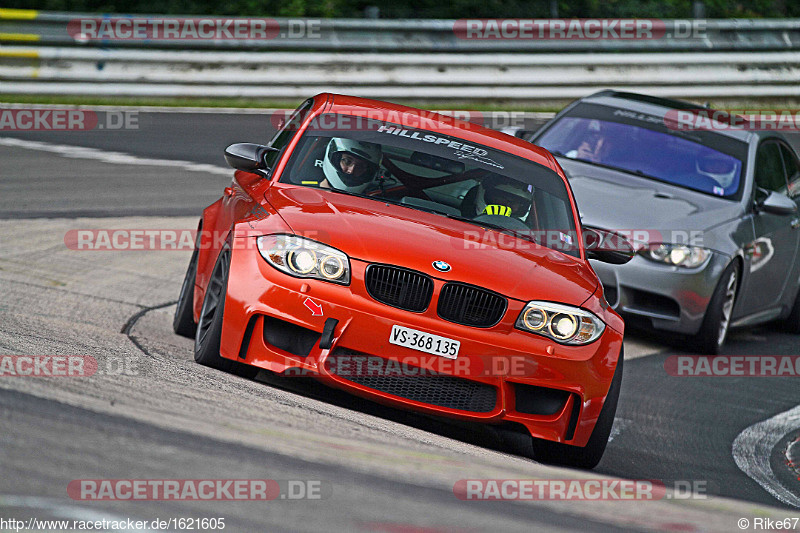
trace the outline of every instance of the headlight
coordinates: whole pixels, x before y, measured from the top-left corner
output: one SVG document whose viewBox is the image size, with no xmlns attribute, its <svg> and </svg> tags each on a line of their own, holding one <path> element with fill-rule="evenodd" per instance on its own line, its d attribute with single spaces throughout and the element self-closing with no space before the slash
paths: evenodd
<svg viewBox="0 0 800 533">
<path fill-rule="evenodd" d="M 673 266 L 678 266 L 686 268 L 694 268 L 703 265 L 711 255 L 710 251 L 704 248 L 677 244 L 653 244 L 648 247 L 640 250 L 639 253 L 649 260 Z"/>
<path fill-rule="evenodd" d="M 349 258 L 345 253 L 324 244 L 308 239 L 292 235 L 281 234 L 258 237 L 257 244 L 260 254 L 269 264 L 285 273 L 296 277 L 307 278 L 314 278 L 347 285 L 350 281 L 350 271 Z"/>
<path fill-rule="evenodd" d="M 602 320 L 590 312 L 576 307 L 547 302 L 530 301 L 520 314 L 516 322 L 516 328 L 550 338 L 560 343 L 576 345 L 588 344 L 596 340 L 603 333 L 605 326 Z"/>
</svg>

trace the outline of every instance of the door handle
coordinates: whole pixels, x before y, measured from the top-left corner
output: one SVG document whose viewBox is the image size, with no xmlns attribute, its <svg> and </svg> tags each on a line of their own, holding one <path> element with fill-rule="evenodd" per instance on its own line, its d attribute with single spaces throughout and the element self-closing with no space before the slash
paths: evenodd
<svg viewBox="0 0 800 533">
<path fill-rule="evenodd" d="M 231 187 L 226 187 L 224 190 L 224 194 L 226 197 L 230 197 L 234 193 L 234 189 Z"/>
</svg>

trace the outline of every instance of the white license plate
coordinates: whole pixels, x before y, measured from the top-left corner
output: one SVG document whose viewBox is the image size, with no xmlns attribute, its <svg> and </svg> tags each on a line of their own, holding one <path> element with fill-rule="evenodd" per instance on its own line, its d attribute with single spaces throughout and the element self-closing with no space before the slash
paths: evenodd
<svg viewBox="0 0 800 533">
<path fill-rule="evenodd" d="M 460 346 L 460 342 L 455 340 L 427 333 L 397 325 L 393 325 L 389 340 L 390 343 L 419 351 L 436 355 L 451 359 L 456 359 Z"/>
</svg>

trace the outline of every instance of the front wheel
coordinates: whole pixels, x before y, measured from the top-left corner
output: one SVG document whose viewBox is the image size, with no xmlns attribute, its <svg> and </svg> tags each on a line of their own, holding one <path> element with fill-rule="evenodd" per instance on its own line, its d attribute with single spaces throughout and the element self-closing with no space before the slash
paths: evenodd
<svg viewBox="0 0 800 533">
<path fill-rule="evenodd" d="M 541 462 L 585 469 L 592 469 L 599 463 L 605 451 L 614 421 L 621 388 L 623 369 L 623 350 L 621 350 L 615 372 L 608 393 L 593 431 L 585 447 L 581 447 L 533 438 L 532 446 L 534 459 Z"/>
<path fill-rule="evenodd" d="M 219 352 L 223 321 L 224 308 L 231 257 L 231 249 L 225 248 L 220 252 L 207 286 L 195 336 L 195 349 L 194 358 L 197 363 L 214 368 L 226 371 L 230 370 L 233 361 L 221 357 Z"/>
<path fill-rule="evenodd" d="M 695 339 L 698 347 L 701 352 L 713 355 L 718 354 L 724 344 L 729 330 L 732 312 L 736 300 L 739 271 L 738 263 L 733 260 L 723 272 L 710 301 L 700 330 Z"/>
<path fill-rule="evenodd" d="M 793 306 L 787 318 L 783 320 L 782 324 L 783 328 L 786 332 L 796 334 L 800 333 L 800 290 L 798 290 Z"/>
<path fill-rule="evenodd" d="M 194 289 L 197 271 L 198 251 L 196 247 L 193 253 L 182 285 L 173 320 L 173 329 L 176 334 L 193 339 L 196 333 L 196 323 L 194 322 L 193 313 Z"/>
</svg>

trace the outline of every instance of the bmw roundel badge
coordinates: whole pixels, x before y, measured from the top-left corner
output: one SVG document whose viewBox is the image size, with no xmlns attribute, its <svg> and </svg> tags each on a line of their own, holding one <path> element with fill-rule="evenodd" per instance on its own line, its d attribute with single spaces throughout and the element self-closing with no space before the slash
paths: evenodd
<svg viewBox="0 0 800 533">
<path fill-rule="evenodd" d="M 446 262 L 445 261 L 437 260 L 432 263 L 432 266 L 437 270 L 441 272 L 447 272 L 451 270 L 451 266 Z"/>
</svg>

